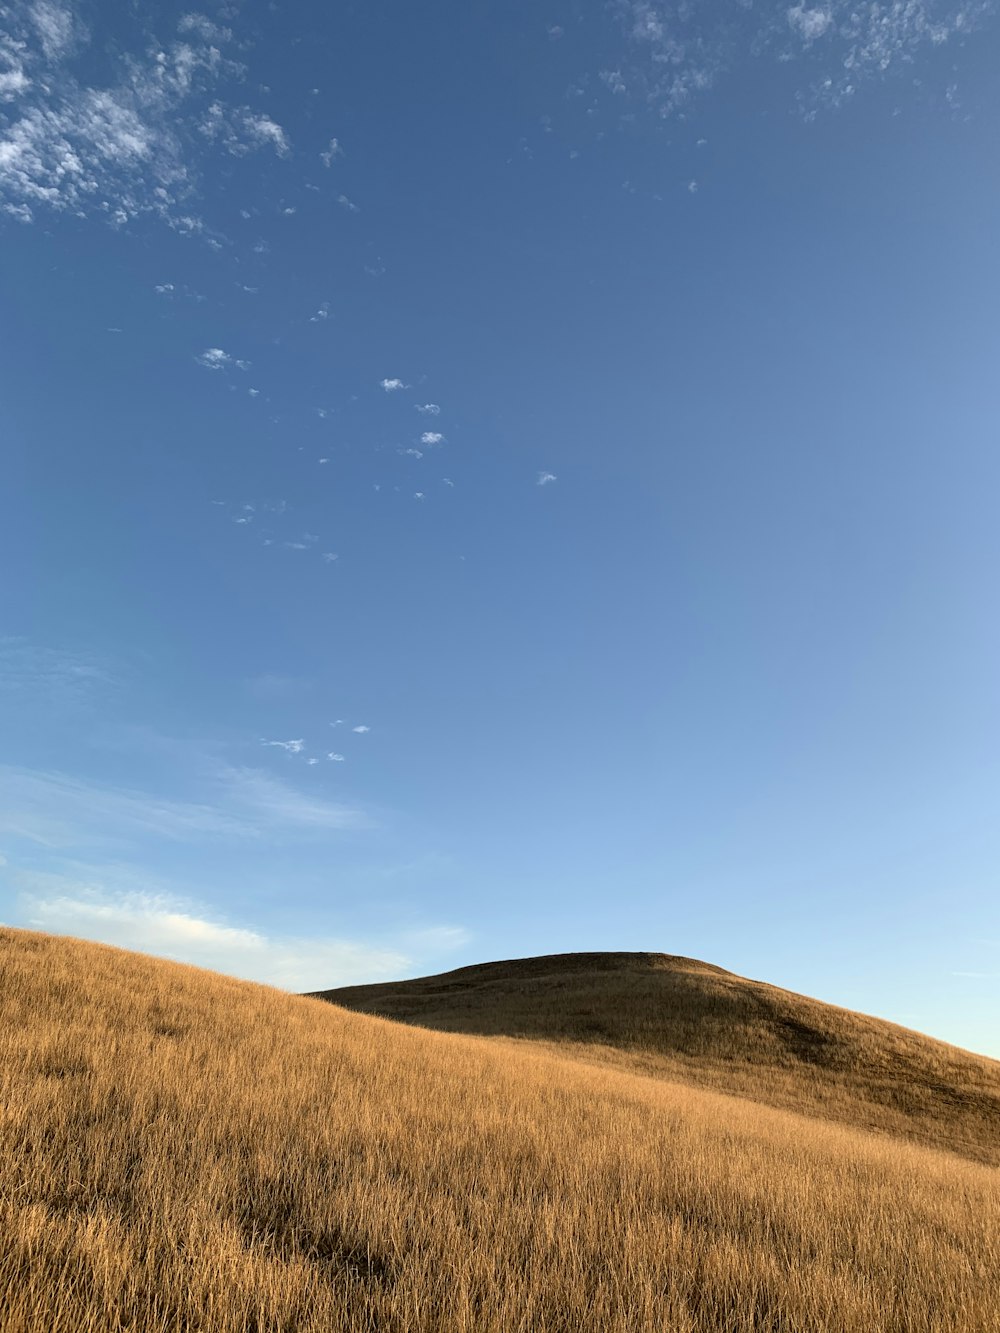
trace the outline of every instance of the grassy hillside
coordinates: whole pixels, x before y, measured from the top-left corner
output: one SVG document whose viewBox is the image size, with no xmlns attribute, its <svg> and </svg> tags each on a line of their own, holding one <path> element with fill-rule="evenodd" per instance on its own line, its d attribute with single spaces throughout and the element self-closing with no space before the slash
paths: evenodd
<svg viewBox="0 0 1000 1333">
<path fill-rule="evenodd" d="M 1000 1165 L 1000 1064 L 900 1027 L 744 978 L 696 960 L 655 953 L 581 953 L 490 963 L 412 981 L 320 991 L 317 996 L 352 1009 L 444 1031 L 533 1039 L 580 1058 L 738 1094 L 768 1104 L 949 1149 L 972 1159 Z"/>
<path fill-rule="evenodd" d="M 536 1049 L 414 1029 L 195 970 L 80 942 L 2 930 L 0 945 L 0 1333 L 187 1333 L 432 1333 L 637 1333 L 990 1333 L 1000 1327 L 995 1278 L 1000 1270 L 1000 1180 L 995 1170 L 956 1157 L 698 1089 L 562 1059 Z"/>
</svg>

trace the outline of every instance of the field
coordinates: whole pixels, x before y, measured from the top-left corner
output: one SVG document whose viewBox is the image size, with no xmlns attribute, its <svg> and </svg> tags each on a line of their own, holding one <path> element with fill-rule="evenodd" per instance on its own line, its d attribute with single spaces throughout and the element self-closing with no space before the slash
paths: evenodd
<svg viewBox="0 0 1000 1333">
<path fill-rule="evenodd" d="M 1000 1166 L 1000 1064 L 890 1023 L 739 976 L 698 960 L 661 954 L 605 953 L 560 955 L 479 965 L 413 981 L 343 988 L 319 993 L 335 1004 L 440 1030 L 518 1038 L 574 1058 L 740 1095 L 774 1106 L 947 1149 L 977 1160 Z"/>
<path fill-rule="evenodd" d="M 969 1156 L 713 1090 L 573 1055 L 576 1047 L 428 1031 L 97 945 L 3 929 L 1 933 L 0 1333 L 199 1330 L 203 1333 L 462 1330 L 501 1333 L 665 1331 L 671 1333 L 992 1333 L 1000 1328 L 1000 1175 Z"/>
</svg>

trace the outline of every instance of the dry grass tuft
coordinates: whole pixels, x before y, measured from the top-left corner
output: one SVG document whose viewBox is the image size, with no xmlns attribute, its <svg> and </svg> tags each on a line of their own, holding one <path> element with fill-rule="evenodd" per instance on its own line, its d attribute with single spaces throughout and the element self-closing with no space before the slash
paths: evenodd
<svg viewBox="0 0 1000 1333">
<path fill-rule="evenodd" d="M 1000 1194 L 995 1170 L 953 1156 L 687 1086 L 572 1062 L 535 1049 L 412 1029 L 243 983 L 95 945 L 1 930 L 0 1333 L 280 1333 L 422 1333 L 440 1329 L 481 1333 L 709 1333 L 992 1333 L 999 1328 Z"/>
</svg>

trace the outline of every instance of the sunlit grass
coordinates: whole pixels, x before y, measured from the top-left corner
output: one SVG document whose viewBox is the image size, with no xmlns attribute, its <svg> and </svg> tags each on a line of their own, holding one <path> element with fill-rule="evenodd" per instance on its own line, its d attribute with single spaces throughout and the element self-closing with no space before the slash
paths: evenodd
<svg viewBox="0 0 1000 1333">
<path fill-rule="evenodd" d="M 0 1328 L 5 1333 L 79 1333 L 83 1330 L 200 1330 L 217 1333 L 459 1330 L 516 1333 L 544 1330 L 813 1333 L 987 1333 L 1000 1327 L 1000 1184 L 996 1170 L 957 1157 L 707 1091 L 487 1040 L 420 1031 L 209 974 L 87 944 L 1 931 Z"/>
</svg>

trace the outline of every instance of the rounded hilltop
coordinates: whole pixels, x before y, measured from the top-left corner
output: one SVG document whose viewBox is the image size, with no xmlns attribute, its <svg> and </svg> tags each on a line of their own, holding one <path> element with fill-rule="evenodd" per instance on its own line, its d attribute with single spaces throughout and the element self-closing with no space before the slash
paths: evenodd
<svg viewBox="0 0 1000 1333">
<path fill-rule="evenodd" d="M 566 953 L 484 963 L 415 979 L 314 992 L 315 997 L 359 1012 L 440 1031 L 535 1042 L 561 1054 L 732 1093 L 781 1108 L 898 1134 L 952 1149 L 979 1160 L 996 1160 L 1000 1131 L 1000 1064 L 899 1026 L 744 977 L 704 961 L 657 951 Z"/>
</svg>

